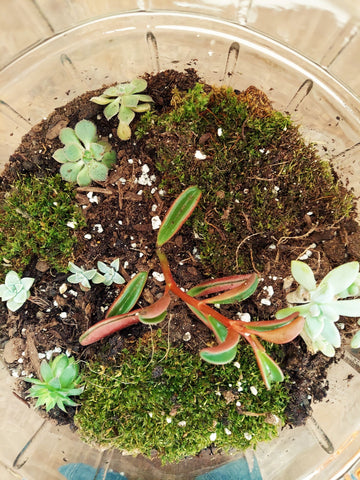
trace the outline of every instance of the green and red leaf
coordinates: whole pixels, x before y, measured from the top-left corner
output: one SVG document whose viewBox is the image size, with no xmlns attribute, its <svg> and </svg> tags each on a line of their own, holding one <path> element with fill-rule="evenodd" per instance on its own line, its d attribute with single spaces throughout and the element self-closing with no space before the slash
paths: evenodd
<svg viewBox="0 0 360 480">
<path fill-rule="evenodd" d="M 112 317 L 126 313 L 127 313 L 133 308 L 141 294 L 145 285 L 148 276 L 147 272 L 139 272 L 127 285 L 122 291 L 121 293 L 115 300 L 108 310 L 105 318 Z"/>
<path fill-rule="evenodd" d="M 173 203 L 167 213 L 159 230 L 157 240 L 157 246 L 159 247 L 163 245 L 173 237 L 187 220 L 195 208 L 199 201 L 201 196 L 201 192 L 199 188 L 195 186 L 191 186 L 181 193 Z"/>
<path fill-rule="evenodd" d="M 258 283 L 258 279 L 257 275 L 253 273 L 254 274 L 236 275 L 212 280 L 204 282 L 190 289 L 187 293 L 191 296 L 196 297 L 200 297 L 216 293 L 221 294 L 224 292 L 230 293 L 231 292 L 237 291 L 236 296 L 236 300 L 240 301 L 249 297 L 255 290 Z M 217 297 L 210 303 L 226 303 L 225 301 L 221 302 L 215 301 Z"/>
<path fill-rule="evenodd" d="M 80 337 L 79 341 L 81 345 L 86 346 L 91 344 L 97 341 L 102 339 L 107 336 L 134 324 L 139 323 L 139 318 L 138 314 L 141 309 L 120 315 L 109 317 L 97 323 L 91 327 L 84 333 Z"/>
<path fill-rule="evenodd" d="M 291 341 L 300 334 L 304 326 L 305 319 L 296 312 L 283 319 L 279 320 L 273 320 L 254 322 L 247 323 L 245 328 L 248 333 L 256 335 L 269 342 L 280 344 L 287 343 Z M 237 326 L 238 321 L 230 321 L 232 328 L 239 330 L 239 323 Z M 241 328 L 243 332 L 244 325 L 242 322 Z"/>
<path fill-rule="evenodd" d="M 201 350 L 200 353 L 201 358 L 209 363 L 216 364 L 225 364 L 231 362 L 235 358 L 237 351 L 237 345 L 239 341 L 240 336 L 234 329 L 230 329 L 227 334 L 226 339 L 221 343 L 213 347 L 206 348 Z"/>
<path fill-rule="evenodd" d="M 149 324 L 155 324 L 159 323 L 164 320 L 167 314 L 167 309 L 169 305 L 170 301 L 170 295 L 167 293 L 154 303 L 147 307 L 143 309 L 139 312 L 139 318 L 142 323 Z"/>
</svg>

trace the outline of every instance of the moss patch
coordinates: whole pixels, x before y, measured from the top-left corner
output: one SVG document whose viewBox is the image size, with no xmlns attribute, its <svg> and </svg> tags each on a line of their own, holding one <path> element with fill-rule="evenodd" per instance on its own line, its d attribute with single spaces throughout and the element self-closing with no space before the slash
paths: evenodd
<svg viewBox="0 0 360 480">
<path fill-rule="evenodd" d="M 261 379 L 251 348 L 247 346 L 241 349 L 241 357 L 237 358 L 241 368 L 233 363 L 222 366 L 215 366 L 204 363 L 200 358 L 185 351 L 183 347 L 168 346 L 159 330 L 155 334 L 144 337 L 131 353 L 124 349 L 116 358 L 113 365 L 104 365 L 99 361 L 91 362 L 82 368 L 82 375 L 87 387 L 81 398 L 82 406 L 75 419 L 81 434 L 86 440 L 108 447 L 112 446 L 134 453 L 141 453 L 151 458 L 155 450 L 164 462 L 177 462 L 186 455 L 196 455 L 202 449 L 213 444 L 210 435 L 216 433 L 215 446 L 225 451 L 233 447 L 243 449 L 274 437 L 283 418 L 288 399 L 284 385 L 277 384 L 268 392 Z"/>
<path fill-rule="evenodd" d="M 59 271 L 65 271 L 69 260 L 72 256 L 76 238 L 71 232 L 75 231 L 66 224 L 71 221 L 77 228 L 84 226 L 85 222 L 79 208 L 74 199 L 75 194 L 72 186 L 62 181 L 60 175 L 56 175 L 39 179 L 33 176 L 22 176 L 15 182 L 9 192 L 5 194 L 0 204 L 0 277 L 2 278 L 6 272 L 12 269 L 20 273 L 35 255 Z"/>
<path fill-rule="evenodd" d="M 177 195 L 187 186 L 197 184 L 203 192 L 202 204 L 191 220 L 193 227 L 201 239 L 201 256 L 210 273 L 255 269 L 262 271 L 264 267 L 259 251 L 284 237 L 300 235 L 306 225 L 306 215 L 311 211 L 311 219 L 316 225 L 331 224 L 350 213 L 353 207 L 352 198 L 339 184 L 327 162 L 320 159 L 314 147 L 306 144 L 289 117 L 273 110 L 265 94 L 253 86 L 237 95 L 231 88 L 214 88 L 198 84 L 186 93 L 174 90 L 172 101 L 173 110 L 160 114 L 148 113 L 138 123 L 136 135 L 140 139 L 146 136 L 146 150 L 157 157 L 157 167 L 162 177 L 162 184 L 168 192 Z"/>
</svg>

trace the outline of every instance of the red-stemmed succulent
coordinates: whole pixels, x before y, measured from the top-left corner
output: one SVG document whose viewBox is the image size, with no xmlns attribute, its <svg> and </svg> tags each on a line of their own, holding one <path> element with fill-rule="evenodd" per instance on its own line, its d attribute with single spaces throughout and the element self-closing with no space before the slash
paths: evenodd
<svg viewBox="0 0 360 480">
<path fill-rule="evenodd" d="M 241 336 L 252 346 L 266 388 L 271 389 L 271 383 L 283 381 L 284 376 L 279 366 L 266 352 L 258 337 L 266 341 L 279 344 L 290 342 L 300 333 L 304 325 L 304 318 L 296 312 L 280 320 L 273 320 L 245 322 L 241 320 L 232 320 L 210 305 L 231 304 L 248 298 L 256 289 L 259 277 L 255 274 L 237 275 L 206 281 L 185 292 L 177 285 L 172 275 L 167 257 L 162 248 L 179 230 L 193 212 L 201 197 L 201 192 L 197 186 L 190 186 L 174 202 L 166 215 L 158 233 L 156 249 L 165 280 L 165 289 L 162 297 L 154 303 L 144 308 L 132 309 L 136 304 L 146 283 L 148 272 L 140 272 L 130 281 L 108 310 L 105 319 L 90 327 L 80 338 L 80 343 L 85 346 L 136 323 L 156 324 L 164 320 L 171 300 L 170 292 L 185 302 L 191 310 L 214 334 L 217 341 L 216 345 L 199 351 L 205 361 L 215 364 L 223 364 L 231 362 L 235 357 L 239 340 Z"/>
</svg>

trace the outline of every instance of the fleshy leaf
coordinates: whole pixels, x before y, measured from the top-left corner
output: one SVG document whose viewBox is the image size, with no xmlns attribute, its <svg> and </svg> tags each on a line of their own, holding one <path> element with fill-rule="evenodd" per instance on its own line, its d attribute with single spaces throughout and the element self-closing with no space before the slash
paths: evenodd
<svg viewBox="0 0 360 480">
<path fill-rule="evenodd" d="M 80 344 L 84 346 L 89 345 L 107 336 L 134 324 L 139 323 L 138 312 L 141 310 L 139 309 L 130 313 L 108 317 L 92 326 L 85 332 L 81 336 L 79 340 Z"/>
<path fill-rule="evenodd" d="M 155 302 L 147 307 L 146 307 L 139 312 L 139 318 L 142 323 L 153 324 L 161 322 L 165 318 L 167 313 L 166 311 L 169 305 L 170 301 L 170 294 L 166 294 Z"/>
<path fill-rule="evenodd" d="M 199 188 L 195 186 L 191 186 L 181 193 L 173 203 L 166 215 L 158 233 L 157 242 L 157 246 L 162 246 L 173 237 L 189 217 L 200 200 L 201 192 Z"/>
<path fill-rule="evenodd" d="M 105 107 L 104 112 L 104 114 L 107 120 L 109 120 L 118 114 L 120 106 L 119 105 L 119 99 L 115 99 Z"/>
<path fill-rule="evenodd" d="M 110 307 L 106 315 L 106 318 L 111 317 L 122 314 L 127 313 L 131 310 L 138 300 L 138 299 L 141 294 L 146 282 L 148 276 L 147 272 L 139 272 L 127 285 L 122 292 L 113 303 Z"/>
<path fill-rule="evenodd" d="M 75 125 L 75 132 L 78 138 L 82 141 L 86 148 L 89 148 L 91 143 L 96 142 L 97 138 L 96 131 L 96 127 L 94 123 L 88 120 L 84 119 L 80 121 Z"/>
<path fill-rule="evenodd" d="M 201 358 L 209 363 L 216 364 L 225 364 L 231 362 L 235 358 L 237 351 L 237 346 L 240 336 L 238 333 L 231 329 L 229 330 L 225 341 L 213 347 L 207 348 L 200 351 Z"/>
<path fill-rule="evenodd" d="M 353 337 L 351 341 L 351 347 L 355 349 L 356 349 L 360 348 L 360 329 Z"/>
<path fill-rule="evenodd" d="M 133 110 L 124 105 L 121 105 L 119 112 L 118 118 L 121 123 L 125 123 L 126 125 L 130 125 L 130 124 L 133 120 L 135 118 L 135 114 Z"/>
<path fill-rule="evenodd" d="M 131 137 L 131 130 L 128 124 L 121 122 L 120 122 L 117 129 L 117 134 L 120 139 L 124 141 L 129 140 Z"/>
<path fill-rule="evenodd" d="M 282 320 L 274 320 L 254 322 L 248 323 L 245 328 L 250 333 L 258 336 L 267 341 L 274 343 L 281 344 L 289 342 L 299 335 L 303 328 L 304 327 L 305 319 L 296 312 Z M 232 328 L 235 328 L 236 321 L 231 321 Z"/>
<path fill-rule="evenodd" d="M 341 300 L 330 302 L 326 304 L 334 310 L 334 311 L 340 315 L 351 317 L 360 317 L 360 299 L 353 299 L 349 300 Z"/>
<path fill-rule="evenodd" d="M 321 290 L 323 288 L 330 289 L 333 295 L 340 293 L 349 287 L 356 279 L 358 275 L 359 271 L 359 263 L 354 261 L 339 266 L 330 271 L 323 279 L 320 283 L 318 288 Z"/>
<path fill-rule="evenodd" d="M 64 145 L 72 144 L 76 144 L 79 146 L 81 146 L 80 142 L 76 135 L 74 130 L 72 128 L 66 127 L 60 130 L 59 138 Z"/>
<path fill-rule="evenodd" d="M 83 167 L 83 164 L 79 163 L 72 163 L 68 162 L 61 165 L 60 171 L 62 178 L 66 181 L 72 182 L 76 182 L 77 177 L 79 173 Z"/>
<path fill-rule="evenodd" d="M 263 379 L 267 389 L 271 389 L 271 384 L 277 382 L 281 382 L 284 380 L 284 376 L 282 370 L 277 364 L 266 352 L 259 349 L 255 349 L 255 353 L 258 365 Z"/>
<path fill-rule="evenodd" d="M 291 261 L 291 273 L 295 280 L 307 290 L 310 291 L 316 289 L 316 283 L 314 275 L 310 267 L 306 263 L 299 261 Z"/>
</svg>

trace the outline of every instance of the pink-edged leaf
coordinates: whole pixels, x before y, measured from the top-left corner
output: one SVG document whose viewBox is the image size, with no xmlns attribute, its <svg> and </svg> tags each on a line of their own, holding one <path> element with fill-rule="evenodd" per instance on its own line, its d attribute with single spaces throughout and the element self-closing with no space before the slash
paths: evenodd
<svg viewBox="0 0 360 480">
<path fill-rule="evenodd" d="M 225 339 L 227 335 L 228 331 L 226 327 L 221 323 L 213 317 L 211 315 L 207 315 L 202 312 L 191 305 L 187 304 L 187 305 L 198 318 L 214 333 L 218 343 L 222 343 Z"/>
<path fill-rule="evenodd" d="M 265 340 L 273 343 L 282 344 L 287 343 L 291 341 L 300 334 L 304 326 L 305 319 L 296 312 L 281 320 L 273 320 L 254 322 L 249 322 L 245 328 L 247 332 L 258 336 Z M 236 321 L 231 321 L 231 326 L 236 329 Z"/>
<path fill-rule="evenodd" d="M 253 294 L 257 287 L 258 283 L 258 278 L 256 274 L 252 274 L 251 277 L 243 281 L 240 285 L 230 289 L 220 294 L 202 301 L 207 304 L 229 304 L 233 303 L 237 301 L 241 301 L 247 298 Z"/>
<path fill-rule="evenodd" d="M 147 307 L 143 309 L 139 312 L 139 318 L 142 323 L 149 324 L 154 324 L 159 323 L 164 320 L 166 316 L 168 307 L 170 302 L 170 294 L 165 294 L 158 300 L 152 304 Z"/>
<path fill-rule="evenodd" d="M 112 317 L 126 313 L 127 313 L 133 308 L 142 292 L 146 282 L 148 276 L 147 272 L 140 272 L 134 277 L 133 277 L 120 294 L 115 300 L 108 310 L 105 318 Z"/>
<path fill-rule="evenodd" d="M 84 346 L 89 345 L 115 332 L 123 329 L 129 326 L 134 324 L 139 323 L 139 319 L 138 314 L 141 309 L 139 309 L 132 312 L 107 318 L 97 323 L 91 327 L 85 332 L 81 336 L 79 340 L 80 344 Z"/>
<path fill-rule="evenodd" d="M 203 282 L 200 284 L 190 289 L 187 293 L 191 296 L 196 297 L 200 297 L 223 292 L 237 288 L 243 285 L 245 290 L 250 284 L 257 283 L 258 278 L 256 274 L 252 273 L 253 274 L 237 275 L 224 277 Z"/>
<path fill-rule="evenodd" d="M 231 362 L 235 358 L 237 351 L 237 346 L 240 336 L 237 332 L 232 329 L 230 329 L 224 342 L 221 343 L 213 347 L 202 349 L 200 353 L 201 358 L 209 363 L 216 364 L 225 364 Z"/>
<path fill-rule="evenodd" d="M 266 352 L 259 350 L 255 350 L 255 354 L 258 365 L 264 382 L 268 391 L 271 387 L 271 384 L 277 382 L 283 382 L 284 378 L 283 372 L 279 366 Z"/>
<path fill-rule="evenodd" d="M 157 246 L 159 247 L 163 245 L 172 238 L 186 221 L 194 210 L 200 199 L 201 195 L 200 189 L 196 186 L 191 186 L 181 193 L 173 203 L 167 213 L 159 230 L 157 240 Z"/>
</svg>

